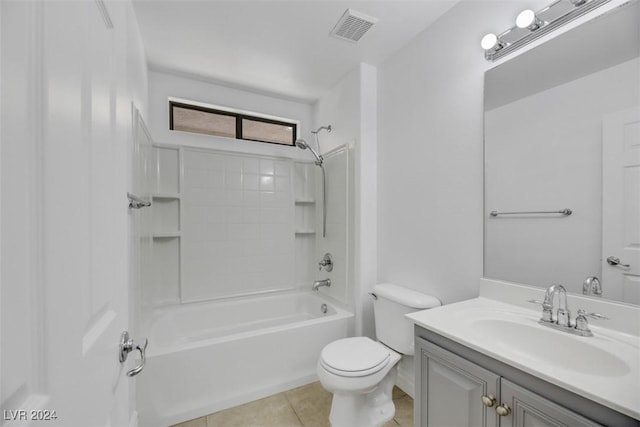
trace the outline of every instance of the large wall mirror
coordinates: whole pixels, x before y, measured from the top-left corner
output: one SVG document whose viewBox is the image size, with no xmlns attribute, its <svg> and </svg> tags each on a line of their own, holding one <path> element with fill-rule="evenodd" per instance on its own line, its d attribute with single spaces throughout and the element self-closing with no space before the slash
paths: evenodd
<svg viewBox="0 0 640 427">
<path fill-rule="evenodd" d="M 640 2 L 632 0 L 491 69 L 485 75 L 485 220 L 484 277 L 543 287 L 556 283 L 563 284 L 570 292 L 582 294 L 585 279 L 597 277 L 603 291 L 600 297 L 640 305 Z M 591 279 L 585 289 L 593 295 L 595 282 Z"/>
</svg>

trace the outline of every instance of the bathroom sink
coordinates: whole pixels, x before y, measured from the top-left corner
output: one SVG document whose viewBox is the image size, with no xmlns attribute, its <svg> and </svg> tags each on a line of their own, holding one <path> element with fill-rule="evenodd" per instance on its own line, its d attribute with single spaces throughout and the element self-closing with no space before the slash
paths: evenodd
<svg viewBox="0 0 640 427">
<path fill-rule="evenodd" d="M 557 330 L 538 323 L 542 314 L 541 308 L 530 306 L 526 301 L 533 299 L 541 299 L 542 295 L 524 287 L 508 288 L 497 283 L 483 291 L 493 298 L 480 297 L 406 315 L 426 334 L 423 338 L 447 339 L 573 393 L 640 420 L 640 402 L 637 397 L 640 384 L 640 337 L 639 332 L 640 310 L 573 296 L 573 308 L 580 307 L 605 315 L 611 319 L 606 322 L 594 322 L 589 326 L 593 333 L 592 337 L 584 337 Z M 504 298 L 508 303 L 494 298 Z"/>
<path fill-rule="evenodd" d="M 587 375 L 610 377 L 624 376 L 630 372 L 631 368 L 627 363 L 616 355 L 608 351 L 602 340 L 592 337 L 581 337 L 548 328 L 529 318 L 510 320 L 494 318 L 476 318 L 469 322 L 469 326 L 478 339 L 490 341 L 495 350 L 503 351 L 516 356 L 520 361 L 535 364 L 543 364 Z"/>
</svg>

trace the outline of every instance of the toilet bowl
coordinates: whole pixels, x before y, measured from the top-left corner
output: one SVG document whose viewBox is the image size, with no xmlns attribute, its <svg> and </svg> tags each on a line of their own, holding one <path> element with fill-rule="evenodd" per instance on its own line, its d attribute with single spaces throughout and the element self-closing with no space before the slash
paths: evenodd
<svg viewBox="0 0 640 427">
<path fill-rule="evenodd" d="M 324 347 L 318 360 L 317 369 L 318 378 L 325 389 L 333 394 L 330 417 L 331 427 L 378 427 L 392 419 L 395 413 L 395 407 L 392 400 L 392 391 L 397 378 L 397 365 L 403 355 L 413 355 L 413 325 L 403 314 L 442 305 L 437 298 L 392 284 L 375 285 L 373 292 L 377 342 L 367 337 L 354 337 L 337 340 Z"/>
<path fill-rule="evenodd" d="M 401 359 L 401 355 L 380 343 L 365 337 L 353 337 L 335 341 L 324 348 L 318 362 L 318 377 L 324 388 L 334 394 L 330 416 L 331 426 L 339 427 L 381 426 L 394 417 L 395 409 L 392 400 L 392 390 L 397 377 L 397 363 Z"/>
</svg>

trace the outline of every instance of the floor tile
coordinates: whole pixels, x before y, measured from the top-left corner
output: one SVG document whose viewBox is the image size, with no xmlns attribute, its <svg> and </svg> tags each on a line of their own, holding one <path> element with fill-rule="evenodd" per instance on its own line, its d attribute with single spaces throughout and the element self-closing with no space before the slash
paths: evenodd
<svg viewBox="0 0 640 427">
<path fill-rule="evenodd" d="M 207 423 L 207 427 L 301 427 L 303 426 L 283 393 L 282 393 L 232 408 L 209 415 L 206 419 Z"/>
<path fill-rule="evenodd" d="M 318 381 L 289 391 L 284 393 L 304 427 L 330 427 L 329 417 L 332 399 L 332 394 L 326 391 Z"/>
<path fill-rule="evenodd" d="M 394 400 L 396 411 L 394 418 L 400 426 L 405 427 L 413 427 L 413 399 L 407 395 L 399 399 Z"/>
<path fill-rule="evenodd" d="M 329 416 L 333 395 L 326 391 L 318 381 L 310 384 L 256 401 L 215 413 L 211 415 L 176 425 L 175 427 L 330 427 Z M 413 427 L 413 399 L 401 390 L 395 386 L 393 393 L 394 402 L 396 409 L 395 417 L 382 427 Z"/>
<path fill-rule="evenodd" d="M 407 395 L 403 390 L 396 386 L 394 386 L 392 393 L 392 399 L 394 400 L 399 399 L 403 397 L 407 396 Z"/>
<path fill-rule="evenodd" d="M 172 427 L 207 427 L 206 421 L 206 417 L 202 417 L 197 419 L 196 419 L 177 424 Z"/>
</svg>

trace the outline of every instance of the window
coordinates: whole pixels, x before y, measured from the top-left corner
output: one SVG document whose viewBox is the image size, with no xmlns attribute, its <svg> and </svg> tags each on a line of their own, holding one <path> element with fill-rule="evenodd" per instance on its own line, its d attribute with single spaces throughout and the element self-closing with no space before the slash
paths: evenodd
<svg viewBox="0 0 640 427">
<path fill-rule="evenodd" d="M 247 114 L 170 101 L 170 130 L 182 131 L 217 136 L 294 146 L 297 136 L 297 123 L 275 120 Z"/>
</svg>

